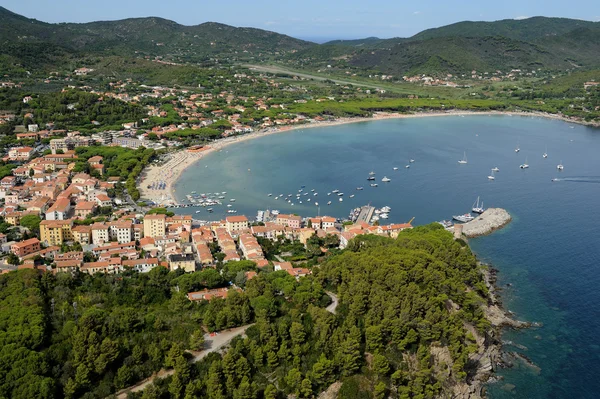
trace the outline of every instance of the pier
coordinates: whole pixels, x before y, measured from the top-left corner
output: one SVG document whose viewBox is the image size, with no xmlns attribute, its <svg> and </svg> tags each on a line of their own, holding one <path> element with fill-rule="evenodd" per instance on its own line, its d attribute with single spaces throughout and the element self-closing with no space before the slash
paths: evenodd
<svg viewBox="0 0 600 399">
<path fill-rule="evenodd" d="M 505 210 L 501 208 L 489 208 L 473 220 L 469 222 L 462 224 L 462 232 L 466 237 L 470 238 L 489 234 L 507 225 L 512 219 L 509 213 Z"/>
<path fill-rule="evenodd" d="M 375 209 L 374 207 L 370 206 L 362 206 L 359 214 L 357 218 L 356 217 L 356 222 L 362 222 L 369 223 L 371 220 L 373 216 Z"/>
</svg>

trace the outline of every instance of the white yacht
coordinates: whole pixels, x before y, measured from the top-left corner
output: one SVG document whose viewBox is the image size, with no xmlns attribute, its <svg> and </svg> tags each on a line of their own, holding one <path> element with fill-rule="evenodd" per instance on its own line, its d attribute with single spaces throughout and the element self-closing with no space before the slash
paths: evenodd
<svg viewBox="0 0 600 399">
<path fill-rule="evenodd" d="M 345 194 L 343 193 L 341 193 L 341 192 L 337 194 L 337 195 L 341 197 Z"/>
<path fill-rule="evenodd" d="M 271 193 L 267 195 L 270 197 L 273 195 Z"/>
<path fill-rule="evenodd" d="M 343 198 L 340 197 L 339 200 L 339 202 L 343 202 Z"/>
<path fill-rule="evenodd" d="M 520 165 L 521 170 L 522 169 L 526 169 L 529 168 L 528 162 L 527 161 L 527 157 L 525 163 Z"/>
<path fill-rule="evenodd" d="M 348 197 L 350 198 L 354 198 L 354 196 L 356 195 L 352 194 Z"/>
<path fill-rule="evenodd" d="M 416 161 L 414 159 L 410 159 L 409 162 L 409 163 L 413 163 Z"/>
<path fill-rule="evenodd" d="M 360 191 L 364 189 L 362 186 L 361 187 L 357 187 L 357 190 Z"/>
<path fill-rule="evenodd" d="M 336 189 L 331 192 L 333 193 L 337 193 L 335 194 L 339 193 L 340 190 Z"/>
<path fill-rule="evenodd" d="M 382 182 L 389 182 L 392 180 L 390 179 L 385 176 L 382 178 Z"/>
<path fill-rule="evenodd" d="M 369 176 L 374 176 L 375 174 L 374 170 L 373 172 L 372 170 L 370 173 L 369 171 Z"/>
<path fill-rule="evenodd" d="M 405 167 L 406 169 L 410 168 L 410 166 L 408 163 Z"/>
<path fill-rule="evenodd" d="M 390 216 L 386 213 L 382 213 L 378 216 L 382 219 L 388 219 L 389 217 Z"/>
<path fill-rule="evenodd" d="M 497 167 L 495 167 L 491 169 L 493 170 L 491 171 L 495 172 L 499 172 L 501 170 Z"/>
<path fill-rule="evenodd" d="M 518 144 L 517 142 L 517 145 L 515 149 L 516 154 L 517 153 L 520 152 L 519 142 Z"/>
<path fill-rule="evenodd" d="M 485 210 L 484 206 L 483 208 L 483 203 L 482 201 L 480 205 L 480 197 L 477 197 L 476 203 L 474 203 L 472 208 L 472 212 L 480 214 L 484 212 Z"/>
<path fill-rule="evenodd" d="M 543 154 L 543 158 L 547 158 L 548 156 L 547 152 L 547 148 L 546 146 L 546 150 Z"/>
<path fill-rule="evenodd" d="M 235 202 L 236 200 L 237 199 L 232 199 L 234 198 L 230 199 L 230 202 Z"/>
<path fill-rule="evenodd" d="M 468 214 L 461 215 L 457 215 L 453 216 L 453 219 L 464 223 L 468 222 L 474 219 L 474 218 L 471 214 L 467 213 Z"/>
<path fill-rule="evenodd" d="M 494 171 L 494 169 L 491 170 L 491 175 L 488 175 L 488 179 L 491 180 L 495 180 Z"/>
<path fill-rule="evenodd" d="M 564 167 L 562 163 L 562 161 L 557 165 L 557 169 L 560 171 L 561 171 L 565 168 Z"/>
<path fill-rule="evenodd" d="M 393 167 L 393 170 L 396 171 L 400 168 L 397 167 Z"/>
<path fill-rule="evenodd" d="M 460 164 L 466 164 L 468 163 L 466 155 L 466 153 L 465 151 L 462 159 L 457 162 Z"/>
<path fill-rule="evenodd" d="M 331 205 L 332 201 L 328 201 L 327 204 L 327 205 Z"/>
<path fill-rule="evenodd" d="M 370 186 L 373 187 L 378 187 L 378 184 L 376 183 L 371 183 Z"/>
</svg>

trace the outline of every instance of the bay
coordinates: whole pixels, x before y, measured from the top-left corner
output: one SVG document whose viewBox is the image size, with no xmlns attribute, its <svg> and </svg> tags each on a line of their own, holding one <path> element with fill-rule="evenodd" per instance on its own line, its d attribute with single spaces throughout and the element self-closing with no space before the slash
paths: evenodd
<svg viewBox="0 0 600 399">
<path fill-rule="evenodd" d="M 488 385 L 491 398 L 560 398 L 568 395 L 579 398 L 598 397 L 600 381 L 596 376 L 600 370 L 600 316 L 597 304 L 600 300 L 600 246 L 598 239 L 600 216 L 598 201 L 600 191 L 600 130 L 558 121 L 531 117 L 474 115 L 387 120 L 298 130 L 235 144 L 207 156 L 183 173 L 175 185 L 177 197 L 181 199 L 192 191 L 202 193 L 227 192 L 227 199 L 234 198 L 233 209 L 252 218 L 258 209 L 271 209 L 308 216 L 319 214 L 343 218 L 355 207 L 370 203 L 376 207 L 391 206 L 390 222 L 405 222 L 415 217 L 413 224 L 425 224 L 469 211 L 478 195 L 486 207 L 495 206 L 507 209 L 515 219 L 508 227 L 489 236 L 470 241 L 471 247 L 483 261 L 491 262 L 500 272 L 498 285 L 503 287 L 501 296 L 506 308 L 514 312 L 516 319 L 541 323 L 541 328 L 504 332 L 505 350 L 522 353 L 532 360 L 536 368 L 517 362 L 514 368 L 499 371 L 504 380 Z M 314 189 L 319 195 L 301 195 L 302 205 L 296 199 L 293 205 L 273 198 L 280 194 L 294 196 L 305 185 L 303 193 Z M 222 205 L 209 215 L 203 208 L 195 219 L 224 218 L 226 208 Z M 369 171 L 375 171 L 379 187 L 371 188 L 367 179 Z M 499 168 L 495 181 L 486 179 L 493 167 Z M 343 203 L 334 194 L 326 195 L 336 189 L 344 193 Z M 466 165 L 457 164 L 465 151 L 469 161 Z M 197 208 L 179 209 L 177 213 L 193 213 Z M 561 160 L 566 169 L 560 172 L 555 168 Z M 525 160 L 530 166 L 529 170 L 518 168 Z M 384 175 L 392 180 L 388 183 L 380 182 Z M 546 149 L 550 157 L 541 158 Z M 410 158 L 415 160 L 407 170 Z"/>
</svg>

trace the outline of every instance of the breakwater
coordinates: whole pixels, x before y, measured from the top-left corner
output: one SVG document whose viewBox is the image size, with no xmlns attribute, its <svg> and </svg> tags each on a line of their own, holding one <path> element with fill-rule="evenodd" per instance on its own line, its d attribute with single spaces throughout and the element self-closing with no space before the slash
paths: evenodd
<svg viewBox="0 0 600 399">
<path fill-rule="evenodd" d="M 462 234 L 469 238 L 486 235 L 507 225 L 512 219 L 509 213 L 505 209 L 499 208 L 489 208 L 470 222 L 460 225 L 462 230 Z"/>
</svg>

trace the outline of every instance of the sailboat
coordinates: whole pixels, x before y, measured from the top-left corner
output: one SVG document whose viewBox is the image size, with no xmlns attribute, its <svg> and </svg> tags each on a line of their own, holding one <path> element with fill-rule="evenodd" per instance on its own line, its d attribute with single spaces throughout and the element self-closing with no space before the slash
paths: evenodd
<svg viewBox="0 0 600 399">
<path fill-rule="evenodd" d="M 483 202 L 482 201 L 480 205 L 480 198 L 478 195 L 476 202 L 477 203 L 474 203 L 472 208 L 472 212 L 480 214 L 484 212 L 485 210 L 483 206 Z"/>
<path fill-rule="evenodd" d="M 469 163 L 467 161 L 466 153 L 465 151 L 462 159 L 457 162 L 460 164 L 465 164 Z"/>
<path fill-rule="evenodd" d="M 520 165 L 520 168 L 523 169 L 529 168 L 529 166 L 527 162 L 527 157 L 525 163 Z"/>
<path fill-rule="evenodd" d="M 548 156 L 547 152 L 547 148 L 546 146 L 546 150 L 543 154 L 543 158 L 547 158 Z"/>
<path fill-rule="evenodd" d="M 557 168 L 560 172 L 561 171 L 565 168 L 564 167 L 562 163 L 562 159 L 558 165 L 557 164 Z"/>
<path fill-rule="evenodd" d="M 495 180 L 494 171 L 494 169 L 491 170 L 491 175 L 488 176 L 488 179 L 491 180 Z"/>
<path fill-rule="evenodd" d="M 515 151 L 517 154 L 520 150 L 519 143 L 517 143 L 517 145 L 515 149 Z"/>
</svg>

